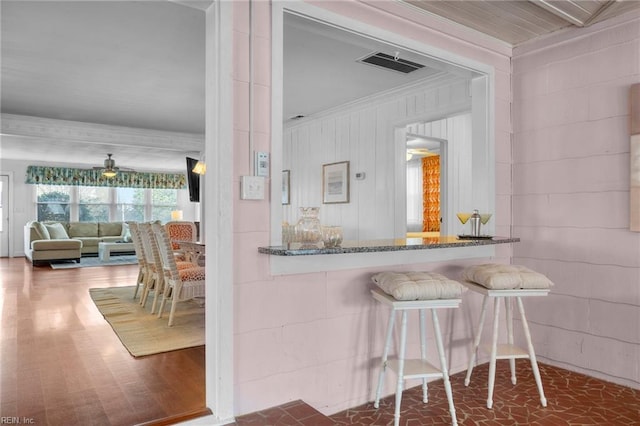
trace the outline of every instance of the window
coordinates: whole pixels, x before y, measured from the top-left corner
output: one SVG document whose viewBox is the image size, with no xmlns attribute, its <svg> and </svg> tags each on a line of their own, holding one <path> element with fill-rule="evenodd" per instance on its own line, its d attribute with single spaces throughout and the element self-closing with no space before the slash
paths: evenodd
<svg viewBox="0 0 640 426">
<path fill-rule="evenodd" d="M 178 201 L 178 190 L 172 189 L 113 188 L 105 187 L 70 186 L 36 185 L 37 221 L 57 221 L 66 222 L 73 221 L 88 222 L 133 221 L 139 222 L 152 220 L 169 221 L 171 217 L 171 211 L 177 209 Z"/>
<path fill-rule="evenodd" d="M 37 185 L 36 195 L 37 203 L 37 221 L 57 221 L 68 222 L 70 219 L 70 187 L 65 186 L 43 185 Z"/>
<path fill-rule="evenodd" d="M 177 194 L 176 190 L 164 189 L 152 189 L 151 194 L 152 200 L 151 205 L 152 209 L 151 220 L 159 220 L 162 222 L 166 222 L 171 220 L 171 211 L 176 209 L 177 203 Z"/>
<path fill-rule="evenodd" d="M 79 211 L 79 221 L 84 222 L 105 222 L 109 221 L 110 200 L 110 188 L 104 187 L 94 187 L 80 186 L 78 189 Z"/>
<path fill-rule="evenodd" d="M 144 221 L 145 213 L 145 190 L 138 188 L 116 188 L 117 196 L 117 213 L 116 213 L 118 221 L 133 221 L 140 222 Z"/>
</svg>

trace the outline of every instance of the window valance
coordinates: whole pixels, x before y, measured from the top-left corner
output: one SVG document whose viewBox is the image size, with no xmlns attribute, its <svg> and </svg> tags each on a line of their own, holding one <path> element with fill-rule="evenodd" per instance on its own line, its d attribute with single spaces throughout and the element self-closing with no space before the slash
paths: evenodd
<svg viewBox="0 0 640 426">
<path fill-rule="evenodd" d="M 27 169 L 25 183 L 30 184 L 64 185 L 83 186 L 121 187 L 138 188 L 165 189 L 186 189 L 186 175 L 179 173 L 126 172 L 120 170 L 115 177 L 111 178 L 102 177 L 101 170 L 58 167 L 36 166 L 28 166 Z"/>
</svg>

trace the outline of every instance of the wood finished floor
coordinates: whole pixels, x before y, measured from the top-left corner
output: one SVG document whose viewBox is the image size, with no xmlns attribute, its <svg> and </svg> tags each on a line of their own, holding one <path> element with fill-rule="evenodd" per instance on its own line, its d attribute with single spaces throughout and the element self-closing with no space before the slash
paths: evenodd
<svg viewBox="0 0 640 426">
<path fill-rule="evenodd" d="M 24 258 L 0 258 L 0 418 L 13 417 L 32 419 L 34 425 L 132 425 L 152 422 L 165 418 L 187 418 L 205 409 L 204 376 L 204 346 L 133 359 L 89 298 L 88 288 L 134 285 L 139 267 L 133 265 L 54 270 L 47 266 L 33 268 Z"/>
</svg>

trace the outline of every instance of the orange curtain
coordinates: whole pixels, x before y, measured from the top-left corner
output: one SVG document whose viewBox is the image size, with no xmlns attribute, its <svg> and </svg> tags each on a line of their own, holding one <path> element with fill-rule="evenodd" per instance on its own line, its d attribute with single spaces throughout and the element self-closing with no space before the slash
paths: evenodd
<svg viewBox="0 0 640 426">
<path fill-rule="evenodd" d="M 440 232 L 440 156 L 429 156 L 422 159 L 423 187 L 423 232 Z"/>
</svg>

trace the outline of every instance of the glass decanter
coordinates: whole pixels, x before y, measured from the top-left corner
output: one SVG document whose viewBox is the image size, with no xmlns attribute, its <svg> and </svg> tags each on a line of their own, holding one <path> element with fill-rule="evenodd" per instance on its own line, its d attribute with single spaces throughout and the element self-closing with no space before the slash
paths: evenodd
<svg viewBox="0 0 640 426">
<path fill-rule="evenodd" d="M 295 227 L 296 241 L 302 243 L 303 248 L 306 247 L 317 247 L 317 244 L 323 240 L 323 236 L 321 224 L 318 217 L 319 213 L 319 207 L 300 207 L 300 212 L 301 216 Z"/>
</svg>

